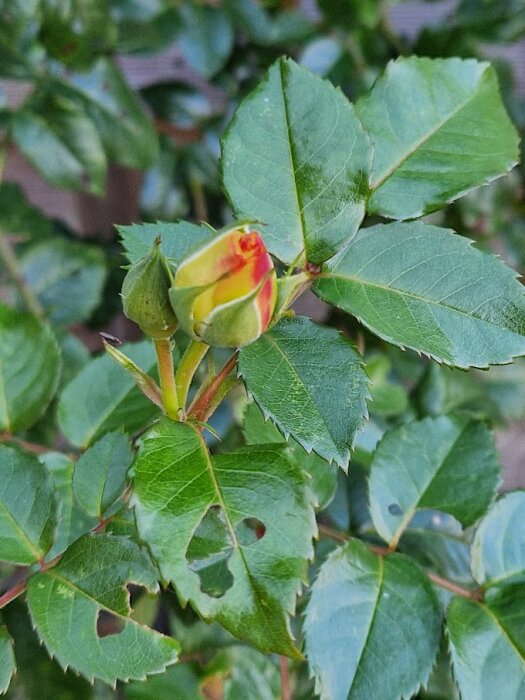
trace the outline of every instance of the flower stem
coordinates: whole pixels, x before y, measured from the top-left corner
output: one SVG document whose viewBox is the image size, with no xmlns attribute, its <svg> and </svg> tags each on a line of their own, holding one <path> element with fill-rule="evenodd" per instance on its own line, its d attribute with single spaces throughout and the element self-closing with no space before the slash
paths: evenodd
<svg viewBox="0 0 525 700">
<path fill-rule="evenodd" d="M 154 339 L 154 343 L 157 359 L 162 397 L 163 405 L 167 416 L 173 420 L 179 420 L 179 405 L 177 397 L 172 352 L 172 345 L 170 339 Z"/>
<path fill-rule="evenodd" d="M 14 586 L 3 594 L 0 598 L 0 609 L 3 608 L 19 596 L 26 590 L 27 586 L 27 580 L 24 580 Z"/>
<path fill-rule="evenodd" d="M 204 358 L 209 348 L 207 344 L 197 340 L 192 340 L 185 352 L 180 362 L 176 372 L 175 379 L 177 398 L 180 409 L 185 409 L 188 394 L 192 380 L 198 367 Z"/>
</svg>

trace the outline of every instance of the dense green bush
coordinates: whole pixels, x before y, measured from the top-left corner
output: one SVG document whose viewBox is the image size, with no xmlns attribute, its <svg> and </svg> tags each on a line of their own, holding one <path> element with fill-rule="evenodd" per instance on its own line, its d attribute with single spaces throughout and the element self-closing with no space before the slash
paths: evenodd
<svg viewBox="0 0 525 700">
<path fill-rule="evenodd" d="M 391 29 L 388 1 L 321 1 L 313 18 L 290 3 L 225 0 L 218 2 L 4 0 L 0 8 L 0 77 L 27 83 L 28 95 L 18 107 L 0 107 L 3 158 L 14 145 L 49 184 L 103 196 L 110 163 L 145 171 L 140 203 L 144 224 L 117 224 L 119 239 L 81 241 L 61 222 L 46 219 L 13 183 L 0 184 L 0 533 L 1 574 L 0 689 L 12 698 L 327 698 L 463 698 L 467 700 L 525 697 L 524 492 L 501 493 L 501 470 L 492 430 L 525 415 L 525 301 L 522 284 L 496 253 L 519 272 L 525 268 L 523 179 L 518 133 L 525 125 L 525 108 L 507 62 L 485 60 L 499 42 L 515 41 L 525 33 L 523 3 L 464 0 L 443 28 L 427 27 L 411 42 Z M 132 91 L 117 65 L 115 54 L 153 55 L 177 41 L 184 67 L 179 80 Z M 79 338 L 107 329 L 121 309 L 118 293 L 125 276 L 123 308 L 148 336 L 137 343 L 104 335 L 105 352 L 91 354 Z M 307 289 L 312 315 L 318 298 L 327 303 L 323 325 L 288 308 Z M 196 255 L 200 277 L 190 289 L 179 274 Z M 221 258 L 216 231 L 235 247 L 235 265 Z M 263 276 L 241 277 L 255 257 L 266 262 Z"/>
</svg>

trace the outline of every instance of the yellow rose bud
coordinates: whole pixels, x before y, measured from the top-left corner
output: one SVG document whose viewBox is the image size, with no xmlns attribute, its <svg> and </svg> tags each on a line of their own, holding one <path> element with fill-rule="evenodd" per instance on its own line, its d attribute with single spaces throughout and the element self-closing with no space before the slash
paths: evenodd
<svg viewBox="0 0 525 700">
<path fill-rule="evenodd" d="M 139 325 L 142 331 L 148 336 L 155 339 L 165 339 L 171 337 L 175 330 L 177 323 L 175 315 L 169 301 L 169 290 L 172 280 L 172 274 L 166 259 L 160 250 L 160 238 L 154 244 L 149 254 L 141 259 L 131 266 L 124 280 L 121 293 L 124 312 L 126 316 Z"/>
<path fill-rule="evenodd" d="M 242 347 L 253 342 L 267 329 L 275 307 L 277 294 L 277 279 L 272 260 L 259 234 L 232 227 L 205 245 L 181 263 L 176 272 L 170 294 L 170 300 L 182 328 L 193 337 L 211 345 L 222 347 Z"/>
</svg>

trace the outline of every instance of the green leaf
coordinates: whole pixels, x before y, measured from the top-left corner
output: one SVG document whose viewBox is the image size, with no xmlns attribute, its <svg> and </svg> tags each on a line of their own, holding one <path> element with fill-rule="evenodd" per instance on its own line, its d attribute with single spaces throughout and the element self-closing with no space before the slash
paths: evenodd
<svg viewBox="0 0 525 700">
<path fill-rule="evenodd" d="M 40 418 L 46 409 L 56 390 L 60 374 L 60 356 L 56 341 L 49 327 L 42 324 L 32 315 L 16 311 L 0 303 L 0 430 L 14 432 L 28 428 Z"/>
<path fill-rule="evenodd" d="M 190 254 L 193 248 L 199 246 L 214 236 L 213 231 L 207 226 L 194 224 L 185 221 L 174 223 L 158 222 L 154 224 L 135 224 L 127 226 L 117 226 L 128 260 L 133 264 L 149 253 L 156 239 L 161 237 L 161 248 L 164 255 L 177 265 Z"/>
<path fill-rule="evenodd" d="M 335 462 L 345 470 L 348 466 L 351 447 L 366 415 L 367 378 L 362 366 L 362 359 L 347 339 L 334 329 L 323 327 L 303 317 L 283 319 L 256 342 L 242 349 L 239 358 L 239 371 L 247 388 L 267 417 L 271 418 L 285 435 L 291 434 L 307 451 L 313 450 L 326 460 Z"/>
<path fill-rule="evenodd" d="M 128 438 L 123 432 L 113 432 L 107 434 L 86 451 L 79 459 L 75 465 L 73 485 L 76 499 L 85 512 L 95 517 L 102 518 L 106 510 L 122 495 L 125 488 L 127 471 L 133 459 L 133 455 Z"/>
<path fill-rule="evenodd" d="M 376 414 L 380 414 L 385 417 L 399 415 L 405 412 L 408 407 L 408 397 L 406 389 L 399 383 L 394 382 L 389 376 L 391 372 L 391 364 L 386 355 L 375 354 L 370 357 L 365 358 L 366 369 L 370 380 L 370 411 Z"/>
<path fill-rule="evenodd" d="M 103 700 L 104 697 L 94 696 L 94 690 L 87 681 L 70 671 L 66 672 L 53 660 L 49 656 L 40 643 L 33 629 L 27 608 L 19 599 L 13 602 L 3 610 L 3 614 L 9 630 L 14 640 L 17 671 L 12 683 L 8 698 L 12 698 L 28 700 L 50 699 L 55 700 Z"/>
<path fill-rule="evenodd" d="M 350 104 L 341 92 L 319 77 L 288 59 L 279 59 L 269 70 L 266 79 L 240 105 L 222 142 L 222 162 L 224 185 L 238 216 L 255 218 L 265 223 L 262 234 L 270 252 L 284 262 L 291 263 L 301 257 L 317 264 L 330 258 L 352 238 L 363 219 L 368 188 L 368 177 L 371 155 L 370 143 Z"/>
<path fill-rule="evenodd" d="M 322 278 L 315 283 L 313 289 L 320 298 L 354 315 L 372 331 L 388 342 L 424 353 L 447 364 L 465 368 L 472 366 L 479 367 L 510 362 L 514 356 L 525 354 L 525 293 L 514 273 L 496 257 L 471 247 L 471 241 L 448 230 L 413 222 L 373 226 L 362 230 L 343 252 L 327 264 Z"/>
<path fill-rule="evenodd" d="M 290 445 L 296 463 L 308 474 L 311 479 L 309 485 L 314 495 L 316 508 L 325 509 L 333 499 L 337 488 L 337 467 L 318 456 L 312 451 L 309 455 L 292 437 L 287 441 L 270 420 L 265 421 L 263 413 L 253 401 L 247 407 L 244 415 L 243 428 L 243 434 L 247 445 L 256 445 L 278 443 Z"/>
<path fill-rule="evenodd" d="M 483 423 L 473 421 L 463 415 L 430 418 L 404 425 L 387 433 L 378 445 L 372 461 L 370 477 L 370 501 L 372 518 L 379 535 L 391 545 L 395 546 L 417 510 L 426 508 L 443 511 L 453 516 L 465 526 L 471 525 L 485 513 L 495 496 L 500 480 L 500 468 L 499 459 L 491 433 Z"/>
<path fill-rule="evenodd" d="M 455 678 L 458 684 L 462 697 L 471 700 L 491 700 L 502 697 L 502 690 L 505 698 L 524 698 L 525 688 L 525 591 L 521 585 L 518 592 L 513 588 L 499 600 L 486 605 L 463 598 L 454 598 L 451 603 L 447 612 L 447 628 Z"/>
<path fill-rule="evenodd" d="M 24 192 L 17 184 L 10 182 L 1 182 L 0 187 L 0 196 L 2 203 L 2 210 L 0 214 L 0 225 L 3 232 L 9 234 L 21 234 L 33 241 L 53 235 L 53 222 L 29 203 Z"/>
<path fill-rule="evenodd" d="M 106 158 L 97 129 L 82 107 L 64 95 L 55 95 L 40 103 L 32 104 L 16 112 L 12 122 L 12 137 L 17 146 L 41 175 L 54 186 L 64 189 L 83 189 L 95 194 L 102 194 L 105 188 L 107 163 Z M 34 111 L 29 110 L 32 105 Z"/>
<path fill-rule="evenodd" d="M 525 499 L 525 492 L 517 491 L 503 495 L 493 506 L 478 528 L 472 546 L 472 569 L 473 575 L 477 582 L 483 585 L 498 585 L 510 583 L 525 583 L 525 529 L 524 525 Z"/>
<path fill-rule="evenodd" d="M 0 560 L 17 564 L 30 565 L 44 558 L 53 543 L 54 531 L 56 523 L 56 505 L 52 481 L 45 468 L 36 457 L 13 447 L 0 445 Z"/>
<path fill-rule="evenodd" d="M 374 697 L 389 700 L 411 697 L 428 679 L 438 650 L 441 630 L 439 607 L 430 583 L 418 567 L 407 556 L 396 554 L 383 558 L 375 556 L 360 541 L 354 540 L 331 554 L 321 568 L 313 587 L 305 618 L 306 648 L 311 671 L 316 676 L 316 690 L 324 700 L 369 700 Z"/>
<path fill-rule="evenodd" d="M 207 78 L 211 78 L 223 68 L 233 48 L 234 36 L 230 20 L 227 13 L 219 6 L 215 7 L 186 1 L 182 3 L 179 12 L 182 23 L 182 29 L 178 37 L 178 42 L 183 55 L 188 64 L 199 73 Z"/>
<path fill-rule="evenodd" d="M 142 427 L 159 411 L 137 388 L 133 377 L 105 354 L 90 361 L 63 391 L 58 406 L 58 418 L 60 427 L 65 436 L 73 445 L 85 448 L 103 434 L 116 429 L 132 432 Z M 143 341 L 139 343 L 125 345 L 121 348 L 123 352 L 148 373 L 154 368 L 156 360 L 153 347 L 150 341 Z"/>
<path fill-rule="evenodd" d="M 308 560 L 312 555 L 311 539 L 315 531 L 315 520 L 303 474 L 280 446 L 274 445 L 242 448 L 232 454 L 221 454 L 211 458 L 200 433 L 192 426 L 163 419 L 155 425 L 145 439 L 134 468 L 133 502 L 140 536 L 148 544 L 164 578 L 173 582 L 182 603 L 189 601 L 204 619 L 214 618 L 235 635 L 250 642 L 262 650 L 300 657 L 292 642 L 288 617 L 295 609 L 295 597 L 306 574 Z"/>
<path fill-rule="evenodd" d="M 60 82 L 60 89 L 72 95 L 92 119 L 110 160 L 126 167 L 145 169 L 154 163 L 158 154 L 158 140 L 152 122 L 143 110 L 139 101 L 124 79 L 120 71 L 110 59 L 101 56 L 92 66 L 89 71 L 71 73 L 61 66 L 55 65 Z"/>
<path fill-rule="evenodd" d="M 187 664 L 178 664 L 167 669 L 164 673 L 150 677 L 144 682 L 133 682 L 121 689 L 126 700 L 162 700 L 170 698 L 174 700 L 205 700 L 200 688 L 202 678 L 195 669 L 194 665 L 186 663 Z"/>
<path fill-rule="evenodd" d="M 29 248 L 19 260 L 22 275 L 37 296 L 49 319 L 54 325 L 66 326 L 87 320 L 100 302 L 106 277 L 106 267 L 103 254 L 100 249 L 59 238 L 55 238 Z"/>
<path fill-rule="evenodd" d="M 73 489 L 74 462 L 66 455 L 56 452 L 48 452 L 38 457 L 51 475 L 55 489 L 55 494 L 59 502 L 59 508 L 57 508 L 57 524 L 53 545 L 46 558 L 50 560 L 65 551 L 70 544 L 94 528 L 99 523 L 96 519 L 88 517 L 75 500 Z"/>
<path fill-rule="evenodd" d="M 129 593 L 125 585 L 132 582 L 153 592 L 158 589 L 156 574 L 146 554 L 133 541 L 108 535 L 89 536 L 76 542 L 64 555 L 59 564 L 46 572 L 33 575 L 28 583 L 28 603 L 33 623 L 42 642 L 64 668 L 69 666 L 90 680 L 97 678 L 115 686 L 116 680 L 143 679 L 148 674 L 161 672 L 177 660 L 179 646 L 176 641 L 142 626 L 130 619 Z M 102 612 L 109 617 L 109 621 L 119 625 L 119 631 L 110 630 L 104 637 L 97 626 Z"/>
<path fill-rule="evenodd" d="M 250 648 L 233 647 L 228 652 L 228 661 L 231 666 L 228 676 L 224 684 L 224 700 L 272 700 L 281 700 L 281 683 L 279 673 L 274 663 L 268 658 Z"/>
<path fill-rule="evenodd" d="M 468 192 L 504 174 L 517 163 L 519 137 L 504 109 L 499 92 L 496 74 L 489 64 L 472 60 L 409 57 L 390 62 L 384 74 L 377 82 L 369 95 L 359 101 L 356 108 L 374 146 L 372 191 L 366 211 L 397 219 L 405 219 L 421 216 L 442 207 Z"/>
<path fill-rule="evenodd" d="M 13 650 L 13 642 L 7 630 L 4 626 L 0 626 L 0 694 L 5 694 L 9 687 L 12 677 L 16 670 L 16 663 Z"/>
</svg>

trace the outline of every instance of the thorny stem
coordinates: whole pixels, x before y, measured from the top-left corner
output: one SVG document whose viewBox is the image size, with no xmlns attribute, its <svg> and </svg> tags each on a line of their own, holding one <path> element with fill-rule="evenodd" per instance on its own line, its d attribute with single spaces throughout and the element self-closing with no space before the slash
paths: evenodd
<svg viewBox="0 0 525 700">
<path fill-rule="evenodd" d="M 230 358 L 224 366 L 219 372 L 203 390 L 198 394 L 189 409 L 188 414 L 198 420 L 203 420 L 202 416 L 206 416 L 209 408 L 213 403 L 216 395 L 232 370 L 233 370 L 236 364 L 238 356 L 237 350 Z"/>
<path fill-rule="evenodd" d="M 36 296 L 26 282 L 23 276 L 9 239 L 4 232 L 0 232 L 0 258 L 2 259 L 9 274 L 19 291 L 27 307 L 35 316 L 41 320 L 45 318 L 45 314 L 44 310 Z"/>
<path fill-rule="evenodd" d="M 469 589 L 459 585 L 443 577 L 428 569 L 425 570 L 426 575 L 433 583 L 458 595 L 472 600 L 479 601 L 483 601 L 483 592 L 479 589 Z M 321 535 L 342 543 L 347 542 L 352 538 L 345 533 L 333 529 L 324 525 L 319 524 L 318 528 Z M 378 546 L 363 542 L 374 553 L 385 557 L 394 552 L 395 550 L 391 548 Z"/>
<path fill-rule="evenodd" d="M 179 420 L 179 405 L 177 397 L 171 342 L 169 339 L 155 339 L 154 342 L 157 358 L 161 390 L 164 409 L 168 417 L 174 420 Z"/>
<path fill-rule="evenodd" d="M 178 404 L 180 409 L 184 410 L 185 408 L 188 394 L 191 383 L 197 369 L 204 358 L 209 348 L 207 344 L 197 340 L 192 340 L 185 352 L 177 368 L 175 379 Z"/>
</svg>

